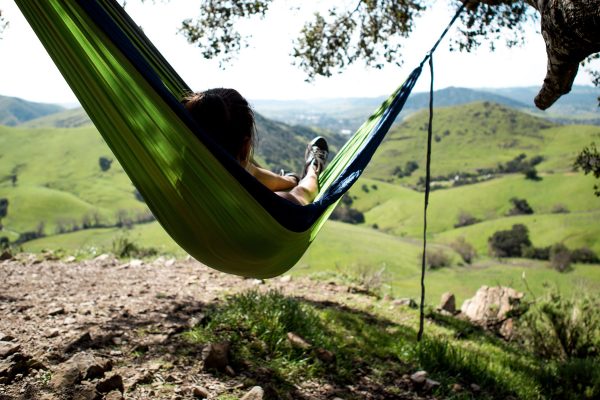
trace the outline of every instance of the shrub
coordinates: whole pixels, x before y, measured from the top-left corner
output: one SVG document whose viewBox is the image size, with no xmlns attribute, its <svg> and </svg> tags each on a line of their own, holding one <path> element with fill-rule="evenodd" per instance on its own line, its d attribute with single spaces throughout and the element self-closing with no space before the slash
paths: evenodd
<svg viewBox="0 0 600 400">
<path fill-rule="evenodd" d="M 158 254 L 157 250 L 153 248 L 146 248 L 140 247 L 135 243 L 125 236 L 120 236 L 113 240 L 112 245 L 112 253 L 121 258 L 138 257 L 140 258 L 154 256 Z"/>
<path fill-rule="evenodd" d="M 571 265 L 571 253 L 569 249 L 565 245 L 561 243 L 556 243 L 550 248 L 550 252 L 549 259 L 552 267 L 560 272 L 564 272 L 570 269 Z"/>
<path fill-rule="evenodd" d="M 3 218 L 7 216 L 7 211 L 9 203 L 8 199 L 6 198 L 0 198 L 0 218 Z"/>
<path fill-rule="evenodd" d="M 596 253 L 588 248 L 584 247 L 582 248 L 576 249 L 571 252 L 571 261 L 575 263 L 600 263 L 600 259 Z"/>
<path fill-rule="evenodd" d="M 3 250 L 8 249 L 9 245 L 9 241 L 8 237 L 0 237 L 0 249 Z"/>
<path fill-rule="evenodd" d="M 514 197 L 510 199 L 510 201 L 513 205 L 512 209 L 508 211 L 507 215 L 511 216 L 514 215 L 524 215 L 533 214 L 534 212 L 526 200 L 527 199 L 523 199 L 515 198 Z"/>
<path fill-rule="evenodd" d="M 541 179 L 538 175 L 538 173 L 535 167 L 529 167 L 523 171 L 524 174 L 526 179 L 536 181 L 542 180 Z"/>
<path fill-rule="evenodd" d="M 521 224 L 514 224 L 511 230 L 497 231 L 488 239 L 489 248 L 491 255 L 498 257 L 518 257 L 522 256 L 522 249 L 526 247 L 531 247 L 531 242 L 528 236 L 528 230 L 526 226 Z"/>
<path fill-rule="evenodd" d="M 522 257 L 531 259 L 544 260 L 549 260 L 550 256 L 550 247 L 539 248 L 531 246 L 526 246 L 522 248 Z"/>
<path fill-rule="evenodd" d="M 439 249 L 434 249 L 432 250 L 430 249 L 426 251 L 426 265 L 431 269 L 437 269 L 445 267 L 449 267 L 451 264 L 451 258 L 443 250 Z"/>
<path fill-rule="evenodd" d="M 473 246 L 465 240 L 465 238 L 461 236 L 455 241 L 449 245 L 462 257 L 463 261 L 469 264 L 473 261 L 477 254 Z"/>
<path fill-rule="evenodd" d="M 113 161 L 113 160 L 107 157 L 100 157 L 99 160 L 99 164 L 102 171 L 104 172 L 109 170 Z"/>
<path fill-rule="evenodd" d="M 556 359 L 563 360 L 575 358 L 592 358 L 600 355 L 600 299 L 587 295 L 580 295 L 576 298 L 566 299 L 558 293 L 554 292 L 547 295 L 544 299 L 529 310 L 522 318 L 520 333 L 524 342 L 536 356 L 546 359 Z"/>
<path fill-rule="evenodd" d="M 552 213 L 560 214 L 561 213 L 569 213 L 569 209 L 563 204 L 559 203 L 553 206 L 551 210 Z"/>
<path fill-rule="evenodd" d="M 453 226 L 456 228 L 472 225 L 481 221 L 469 213 L 461 210 L 457 218 L 457 223 Z"/>
</svg>

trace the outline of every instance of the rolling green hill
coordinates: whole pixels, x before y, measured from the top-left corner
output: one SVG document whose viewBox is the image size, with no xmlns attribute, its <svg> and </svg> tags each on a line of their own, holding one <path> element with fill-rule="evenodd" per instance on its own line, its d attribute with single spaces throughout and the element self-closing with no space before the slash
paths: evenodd
<svg viewBox="0 0 600 400">
<path fill-rule="evenodd" d="M 0 125 L 15 126 L 27 121 L 64 110 L 64 107 L 52 104 L 37 103 L 27 101 L 17 98 L 4 96 L 0 96 Z"/>
</svg>

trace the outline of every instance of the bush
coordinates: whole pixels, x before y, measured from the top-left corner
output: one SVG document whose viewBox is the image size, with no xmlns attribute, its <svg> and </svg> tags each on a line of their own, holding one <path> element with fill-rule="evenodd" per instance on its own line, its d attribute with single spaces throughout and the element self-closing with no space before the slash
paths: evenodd
<svg viewBox="0 0 600 400">
<path fill-rule="evenodd" d="M 3 250 L 8 249 L 9 246 L 9 244 L 10 246 L 8 237 L 0 237 L 0 250 Z"/>
<path fill-rule="evenodd" d="M 521 224 L 514 224 L 511 230 L 499 231 L 495 232 L 488 240 L 490 254 L 497 257 L 522 257 L 522 248 L 531 247 L 531 242 L 528 236 L 528 230 L 526 226 Z"/>
<path fill-rule="evenodd" d="M 538 176 L 538 173 L 535 167 L 529 167 L 523 171 L 523 175 L 524 174 L 526 179 L 536 181 L 540 181 L 542 178 Z"/>
<path fill-rule="evenodd" d="M 111 167 L 113 160 L 107 157 L 100 157 L 99 159 L 99 163 L 100 167 L 103 172 L 108 171 Z"/>
<path fill-rule="evenodd" d="M 158 254 L 157 250 L 153 248 L 144 248 L 140 247 L 128 238 L 125 236 L 120 236 L 113 240 L 112 245 L 112 253 L 120 258 L 126 258 L 133 257 L 140 258 L 154 256 Z"/>
<path fill-rule="evenodd" d="M 8 199 L 6 198 L 0 198 L 0 218 L 3 218 L 7 216 L 7 211 L 9 203 Z"/>
<path fill-rule="evenodd" d="M 561 203 L 554 205 L 551 210 L 552 213 L 560 214 L 561 213 L 569 213 L 569 209 L 563 204 L 559 204 Z"/>
<path fill-rule="evenodd" d="M 453 226 L 456 228 L 472 225 L 481 221 L 469 213 L 461 210 L 457 218 L 457 223 Z"/>
<path fill-rule="evenodd" d="M 549 360 L 564 360 L 576 358 L 592 358 L 600 356 L 600 300 L 587 295 L 580 295 L 576 298 L 566 299 L 558 293 L 554 292 L 549 294 L 540 302 L 533 307 L 523 316 L 520 331 L 523 341 L 536 356 Z"/>
<path fill-rule="evenodd" d="M 571 261 L 574 263 L 589 263 L 591 264 L 596 263 L 600 263 L 600 259 L 595 252 L 588 248 L 587 247 L 576 249 L 571 252 Z"/>
<path fill-rule="evenodd" d="M 426 250 L 426 265 L 431 269 L 437 269 L 445 267 L 449 267 L 451 264 L 451 259 L 443 250 L 439 249 L 435 249 L 431 250 Z"/>
<path fill-rule="evenodd" d="M 465 240 L 465 238 L 461 236 L 455 241 L 449 245 L 462 257 L 463 261 L 469 264 L 473 261 L 477 254 L 473 246 Z"/>
<path fill-rule="evenodd" d="M 533 210 L 525 199 L 511 198 L 510 201 L 513 205 L 512 209 L 508 211 L 507 215 L 511 216 L 516 215 L 524 215 L 533 214 L 534 212 Z"/>
<path fill-rule="evenodd" d="M 557 243 L 550 248 L 550 252 L 549 259 L 552 267 L 560 272 L 564 272 L 570 269 L 571 265 L 571 253 L 569 249 L 565 245 L 561 243 Z"/>
<path fill-rule="evenodd" d="M 550 247 L 539 248 L 531 246 L 522 248 L 522 257 L 531 259 L 544 260 L 549 260 L 550 256 Z"/>
</svg>

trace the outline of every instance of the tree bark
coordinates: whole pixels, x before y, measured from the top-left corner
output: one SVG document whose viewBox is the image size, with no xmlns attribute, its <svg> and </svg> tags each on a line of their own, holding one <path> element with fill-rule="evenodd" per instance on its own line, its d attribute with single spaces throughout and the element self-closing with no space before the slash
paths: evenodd
<svg viewBox="0 0 600 400">
<path fill-rule="evenodd" d="M 559 98 L 570 91 L 574 80 L 577 74 L 580 63 L 589 55 L 600 52 L 600 0 L 525 0 L 527 4 L 537 9 L 541 17 L 541 31 L 545 41 L 548 59 L 547 72 L 543 85 L 534 101 L 537 107 L 543 110 L 548 108 Z M 493 5 L 506 1 L 498 0 L 467 0 L 471 6 L 480 2 Z"/>
</svg>

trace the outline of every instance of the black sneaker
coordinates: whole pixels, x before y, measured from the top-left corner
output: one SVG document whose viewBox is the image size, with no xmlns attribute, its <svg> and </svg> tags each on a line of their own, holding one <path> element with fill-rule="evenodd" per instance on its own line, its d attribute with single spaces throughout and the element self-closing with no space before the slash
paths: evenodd
<svg viewBox="0 0 600 400">
<path fill-rule="evenodd" d="M 306 150 L 305 155 L 305 163 L 304 172 L 302 177 L 306 176 L 307 170 L 310 166 L 314 166 L 318 175 L 321 173 L 325 167 L 325 164 L 327 160 L 329 151 L 327 142 L 322 136 L 318 136 L 309 143 Z"/>
</svg>

